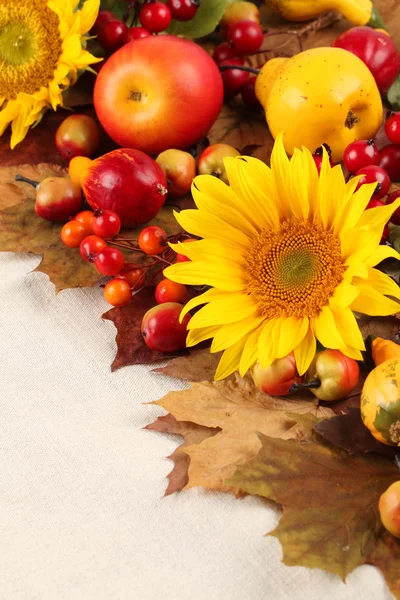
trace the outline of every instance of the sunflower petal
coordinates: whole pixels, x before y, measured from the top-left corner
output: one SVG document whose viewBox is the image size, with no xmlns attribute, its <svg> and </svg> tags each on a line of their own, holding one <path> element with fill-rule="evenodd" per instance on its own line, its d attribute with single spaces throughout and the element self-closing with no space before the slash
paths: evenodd
<svg viewBox="0 0 400 600">
<path fill-rule="evenodd" d="M 262 328 L 262 324 L 258 328 L 251 332 L 248 336 L 244 347 L 240 361 L 239 370 L 240 376 L 244 377 L 248 370 L 254 366 L 257 361 L 258 357 L 258 341 Z"/>
<path fill-rule="evenodd" d="M 283 322 L 281 327 L 280 336 L 278 341 L 277 354 L 276 358 L 283 358 L 289 354 L 301 343 L 309 328 L 309 319 L 307 318 L 287 317 Z"/>
<path fill-rule="evenodd" d="M 344 342 L 344 346 L 360 351 L 361 350 L 365 350 L 365 346 L 363 338 L 356 319 L 351 309 L 346 308 L 332 307 L 332 311 L 334 316 L 335 322 L 340 335 Z"/>
<path fill-rule="evenodd" d="M 239 368 L 241 355 L 245 344 L 246 338 L 243 338 L 237 342 L 233 345 L 224 351 L 218 366 L 214 379 L 219 380 L 226 378 L 234 372 Z"/>
<path fill-rule="evenodd" d="M 393 247 L 383 245 L 379 245 L 376 249 L 365 262 L 365 265 L 369 267 L 373 267 L 379 264 L 384 260 L 390 258 L 394 258 L 400 261 L 400 255 Z"/>
<path fill-rule="evenodd" d="M 257 310 L 257 306 L 249 296 L 239 293 L 232 293 L 225 297 L 213 300 L 197 312 L 191 319 L 188 324 L 188 329 L 220 325 L 237 322 L 247 318 L 251 315 L 254 315 Z"/>
<path fill-rule="evenodd" d="M 243 232 L 239 231 L 219 218 L 195 209 L 184 210 L 179 213 L 174 211 L 174 215 L 179 224 L 188 232 L 205 239 L 218 239 L 227 242 L 245 250 L 250 246 L 250 239 Z"/>
<path fill-rule="evenodd" d="M 355 278 L 354 283 L 360 287 L 360 292 L 364 286 L 371 286 L 375 290 L 380 293 L 400 300 L 400 287 L 386 274 L 378 270 L 368 266 L 368 279 L 366 280 Z"/>
<path fill-rule="evenodd" d="M 84 4 L 80 11 L 80 33 L 83 34 L 87 33 L 93 26 L 95 22 L 99 12 L 99 0 L 85 0 Z"/>
<path fill-rule="evenodd" d="M 226 324 L 220 327 L 218 331 L 215 335 L 211 347 L 211 352 L 218 352 L 227 348 L 235 343 L 255 329 L 257 328 L 264 319 L 263 317 L 258 317 L 251 315 L 242 321 Z"/>
<path fill-rule="evenodd" d="M 360 290 L 356 284 L 348 283 L 350 282 L 342 281 L 337 287 L 330 301 L 330 307 L 337 306 L 335 307 L 345 308 L 351 305 L 354 300 L 356 299 L 360 292 Z"/>
<path fill-rule="evenodd" d="M 311 319 L 311 323 L 315 336 L 325 348 L 337 349 L 345 345 L 336 325 L 332 311 L 328 306 L 324 306 L 319 313 L 319 314 Z"/>
<path fill-rule="evenodd" d="M 165 277 L 179 283 L 191 285 L 206 285 L 214 287 L 224 291 L 237 292 L 245 289 L 245 283 L 243 277 L 242 271 L 237 268 L 227 265 L 216 265 L 203 261 L 195 262 L 186 262 L 173 264 L 164 270 Z"/>
<path fill-rule="evenodd" d="M 336 165 L 336 166 L 328 170 L 326 176 L 321 176 L 320 180 L 321 196 L 320 194 L 319 210 L 321 215 L 321 219 L 325 229 L 329 229 L 334 226 L 336 220 L 339 212 L 344 208 L 345 194 L 345 182 L 341 165 Z"/>
<path fill-rule="evenodd" d="M 283 140 L 283 131 L 277 135 L 271 156 L 271 165 L 272 173 L 275 184 L 276 195 L 278 199 L 280 212 L 283 217 L 289 218 L 291 213 L 287 190 L 288 190 L 289 174 L 289 160 L 284 147 Z"/>
<path fill-rule="evenodd" d="M 400 304 L 397 302 L 388 298 L 372 287 L 371 286 L 363 285 L 360 293 L 356 300 L 352 304 L 351 309 L 357 312 L 372 316 L 387 316 L 395 314 L 400 311 Z"/>
<path fill-rule="evenodd" d="M 231 264 L 233 266 L 241 268 L 246 265 L 246 258 L 238 249 L 238 247 L 215 239 L 201 240 L 195 241 L 188 243 L 179 242 L 175 244 L 171 243 L 169 245 L 174 251 L 187 257 L 193 261 L 208 261 Z"/>
<path fill-rule="evenodd" d="M 191 347 L 211 338 L 217 333 L 219 326 L 215 327 L 208 327 L 190 330 L 188 332 L 186 343 L 186 347 Z"/>
<path fill-rule="evenodd" d="M 211 288 L 205 292 L 193 298 L 186 303 L 182 310 L 180 314 L 180 322 L 182 322 L 184 316 L 194 308 L 203 304 L 206 304 L 217 298 L 227 297 L 226 292 L 223 292 L 214 288 Z"/>
<path fill-rule="evenodd" d="M 292 214 L 299 220 L 306 220 L 308 217 L 310 208 L 307 181 L 303 176 L 305 171 L 304 164 L 305 160 L 307 160 L 301 151 L 295 148 L 294 154 L 289 163 L 289 172 L 290 206 Z"/>
<path fill-rule="evenodd" d="M 372 225 L 375 226 L 381 226 L 382 230 L 392 215 L 400 206 L 400 197 L 392 203 L 381 207 L 372 208 L 364 211 L 359 220 L 357 224 L 360 227 Z"/>
<path fill-rule="evenodd" d="M 264 369 L 271 365 L 277 357 L 276 355 L 279 341 L 281 328 L 284 318 L 278 318 L 269 320 L 264 326 L 259 336 L 258 347 L 259 361 L 262 368 Z"/>
<path fill-rule="evenodd" d="M 313 331 L 310 325 L 306 334 L 301 342 L 294 350 L 294 352 L 297 368 L 299 375 L 303 375 L 308 369 L 315 355 L 316 351 L 316 340 Z"/>
</svg>

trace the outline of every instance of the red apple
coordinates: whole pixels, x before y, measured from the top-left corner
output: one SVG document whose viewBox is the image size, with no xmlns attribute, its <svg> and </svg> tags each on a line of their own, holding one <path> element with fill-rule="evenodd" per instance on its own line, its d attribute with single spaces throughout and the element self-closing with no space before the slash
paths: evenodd
<svg viewBox="0 0 400 600">
<path fill-rule="evenodd" d="M 219 178 L 226 183 L 228 183 L 228 181 L 224 164 L 224 158 L 229 157 L 235 157 L 240 156 L 240 152 L 235 148 L 226 144 L 214 144 L 209 146 L 203 151 L 198 160 L 198 174 L 209 174 Z"/>
<path fill-rule="evenodd" d="M 147 311 L 143 318 L 141 329 L 142 335 L 146 344 L 150 349 L 161 352 L 174 352 L 184 349 L 186 345 L 187 329 L 187 325 L 191 318 L 191 314 L 186 314 L 180 324 L 179 318 L 183 305 L 175 302 L 168 302 L 166 303 L 157 305 Z"/>
<path fill-rule="evenodd" d="M 219 115 L 223 99 L 223 88 L 222 79 L 217 66 L 209 54 L 197 44 L 191 41 L 168 35 L 162 35 L 138 39 L 134 43 L 125 45 L 112 55 L 100 70 L 94 89 L 94 105 L 101 124 L 113 140 L 122 147 L 132 147 L 152 155 L 156 155 L 169 148 L 186 149 L 205 136 Z"/>
<path fill-rule="evenodd" d="M 382 523 L 387 530 L 395 537 L 400 539 L 400 480 L 395 482 L 380 496 L 379 503 L 379 511 Z"/>
<path fill-rule="evenodd" d="M 92 157 L 98 148 L 101 140 L 101 132 L 99 126 L 93 118 L 87 115 L 74 114 L 67 117 L 58 128 L 56 132 L 55 139 L 56 145 L 60 153 L 66 158 L 71 159 L 78 156 Z"/>
<path fill-rule="evenodd" d="M 23 182 L 33 186 L 36 190 L 35 207 L 35 211 L 38 216 L 46 220 L 58 222 L 65 222 L 80 211 L 82 203 L 82 195 L 80 187 L 69 178 L 57 177 L 49 177 L 40 182 L 33 181 L 20 175 L 16 175 L 14 180 Z"/>
<path fill-rule="evenodd" d="M 160 166 L 150 157 L 138 150 L 123 148 L 112 151 L 93 161 L 85 171 L 82 180 L 82 188 L 88 202 L 93 209 L 105 209 L 114 211 L 119 215 L 123 227 L 135 227 L 140 224 L 145 223 L 155 217 L 164 203 L 167 192 L 167 184 L 165 176 Z"/>
<path fill-rule="evenodd" d="M 284 396 L 290 394 L 289 390 L 295 382 L 300 382 L 301 380 L 297 373 L 295 358 L 293 352 L 286 357 L 275 360 L 270 366 L 264 370 L 258 362 L 252 369 L 252 377 L 257 388 L 268 394 L 275 396 Z"/>
<path fill-rule="evenodd" d="M 190 190 L 193 179 L 196 174 L 196 161 L 190 153 L 180 150 L 174 149 L 170 149 L 163 152 L 157 157 L 156 161 L 162 169 L 166 176 L 167 180 L 167 185 L 169 197 L 174 198 L 179 198 L 187 194 Z"/>
</svg>

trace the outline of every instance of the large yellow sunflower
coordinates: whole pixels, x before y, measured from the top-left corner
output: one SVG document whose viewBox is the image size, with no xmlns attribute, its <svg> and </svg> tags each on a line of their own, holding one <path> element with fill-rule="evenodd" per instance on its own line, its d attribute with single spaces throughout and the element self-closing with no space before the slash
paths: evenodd
<svg viewBox="0 0 400 600">
<path fill-rule="evenodd" d="M 29 128 L 37 123 L 48 108 L 55 110 L 63 103 L 62 92 L 77 80 L 77 72 L 100 60 L 96 58 L 84 49 L 86 34 L 93 25 L 98 13 L 100 0 L 86 0 L 81 10 L 77 9 L 80 0 L 0 0 L 0 137 L 11 122 L 12 126 L 11 149 L 23 140 Z"/>
<path fill-rule="evenodd" d="M 400 256 L 392 247 L 379 245 L 384 226 L 400 203 L 400 199 L 388 206 L 365 210 L 374 190 L 375 184 L 365 185 L 355 192 L 358 177 L 346 183 L 340 165 L 331 168 L 325 153 L 320 178 L 311 154 L 307 149 L 296 150 L 291 160 L 287 158 L 280 135 L 273 149 L 270 168 L 257 159 L 249 157 L 230 158 L 225 161 L 230 187 L 214 177 L 203 174 L 194 180 L 192 192 L 198 210 L 185 210 L 175 216 L 185 230 L 204 239 L 188 244 L 179 243 L 171 246 L 192 261 L 172 265 L 164 271 L 167 277 L 179 283 L 213 286 L 184 306 L 183 315 L 196 306 L 207 304 L 190 319 L 187 345 L 191 346 L 213 337 L 211 352 L 224 351 L 215 376 L 219 380 L 238 370 L 242 376 L 258 361 L 264 369 L 275 360 L 294 351 L 299 374 L 303 374 L 310 365 L 316 350 L 316 339 L 327 348 L 338 349 L 348 356 L 361 360 L 364 343 L 353 311 L 373 315 L 390 315 L 399 311 L 400 288 L 390 278 L 375 268 L 383 259 Z"/>
</svg>

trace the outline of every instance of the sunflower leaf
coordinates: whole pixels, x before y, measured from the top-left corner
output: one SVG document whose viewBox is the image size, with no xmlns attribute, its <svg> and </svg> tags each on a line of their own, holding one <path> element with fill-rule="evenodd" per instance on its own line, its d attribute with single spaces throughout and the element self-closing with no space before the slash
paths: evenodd
<svg viewBox="0 0 400 600">
<path fill-rule="evenodd" d="M 237 465 L 255 456 L 259 450 L 261 445 L 256 432 L 260 431 L 269 435 L 280 438 L 303 438 L 308 432 L 309 428 L 297 423 L 293 416 L 311 413 L 318 418 L 328 418 L 334 414 L 329 408 L 318 407 L 316 400 L 302 397 L 274 398 L 256 389 L 252 381 L 237 376 L 229 380 L 213 383 L 208 382 L 196 383 L 189 389 L 175 392 L 171 392 L 155 403 L 168 411 L 179 422 L 189 422 L 209 428 L 220 428 L 221 431 L 199 443 L 194 443 L 184 449 L 190 460 L 185 488 L 200 486 L 217 490 L 230 491 L 237 495 L 242 494 L 238 487 L 227 487 L 224 482 L 226 478 L 233 474 Z"/>
<path fill-rule="evenodd" d="M 381 570 L 391 591 L 400 599 L 400 542 L 384 530 L 379 518 L 378 505 L 379 497 L 391 484 L 399 479 L 398 467 L 391 460 L 375 455 L 350 455 L 343 451 L 320 442 L 313 436 L 304 441 L 275 439 L 259 434 L 261 448 L 257 456 L 239 467 L 233 476 L 226 480 L 226 485 L 237 487 L 248 493 L 258 495 L 281 504 L 284 510 L 279 525 L 271 534 L 280 540 L 283 550 L 283 560 L 286 565 L 323 569 L 344 578 L 361 564 L 373 564 Z"/>
</svg>

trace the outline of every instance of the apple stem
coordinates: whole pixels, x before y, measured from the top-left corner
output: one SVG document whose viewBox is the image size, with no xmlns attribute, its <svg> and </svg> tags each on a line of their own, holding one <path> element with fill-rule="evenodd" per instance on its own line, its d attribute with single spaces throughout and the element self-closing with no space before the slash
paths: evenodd
<svg viewBox="0 0 400 600">
<path fill-rule="evenodd" d="M 18 182 L 23 182 L 28 184 L 32 186 L 37 190 L 40 184 L 40 182 L 35 181 L 25 177 L 19 174 L 17 174 L 14 179 Z"/>
<path fill-rule="evenodd" d="M 253 68 L 251 67 L 232 65 L 223 65 L 219 67 L 220 72 L 233 69 L 243 71 L 257 75 L 260 73 L 260 69 Z"/>
<path fill-rule="evenodd" d="M 320 387 L 321 385 L 321 380 L 317 378 L 307 383 L 300 383 L 294 382 L 290 388 L 289 391 L 291 393 L 307 389 L 315 389 Z"/>
</svg>

